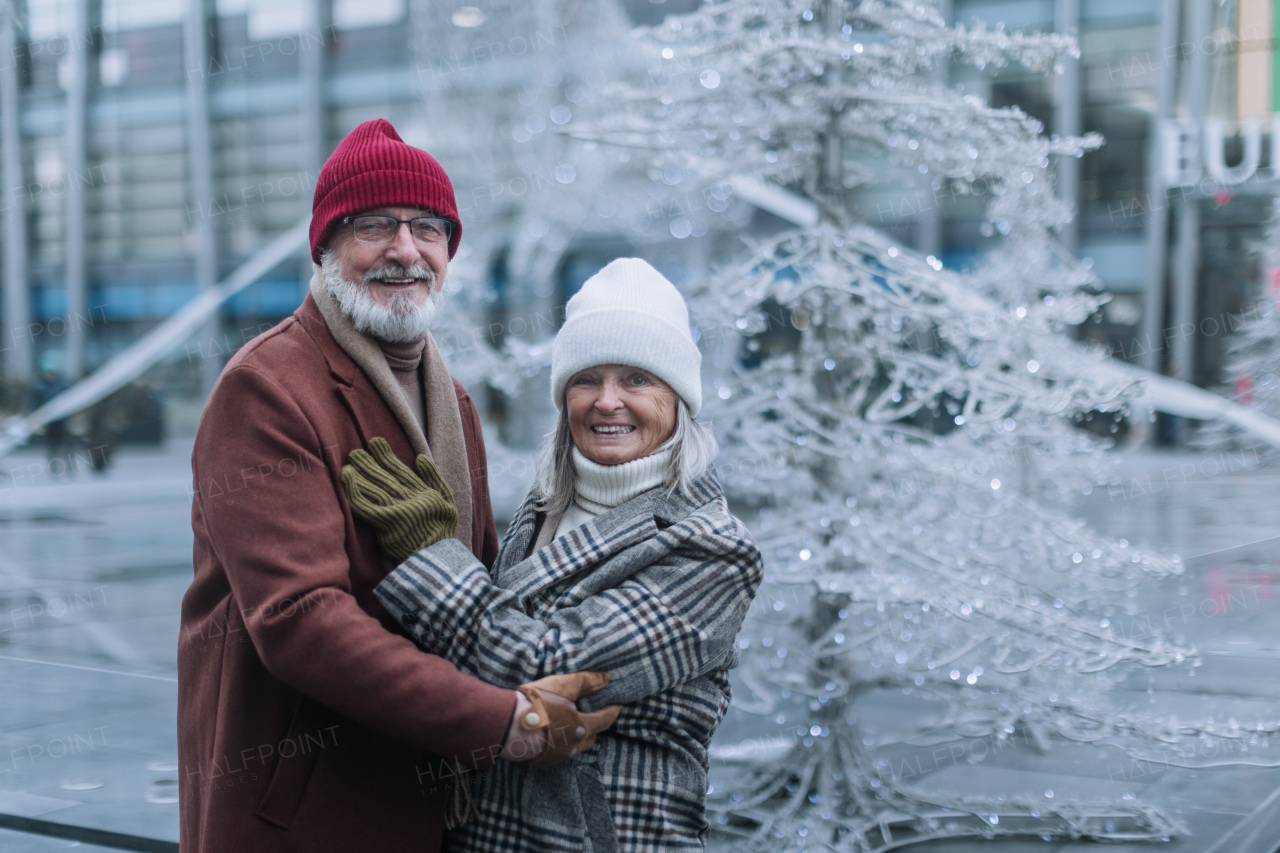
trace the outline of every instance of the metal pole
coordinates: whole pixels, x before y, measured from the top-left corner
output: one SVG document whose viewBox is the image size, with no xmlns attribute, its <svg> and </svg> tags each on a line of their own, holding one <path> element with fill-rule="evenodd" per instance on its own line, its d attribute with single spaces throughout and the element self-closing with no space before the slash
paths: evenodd
<svg viewBox="0 0 1280 853">
<path fill-rule="evenodd" d="M 301 124 L 301 142 L 300 163 L 307 183 L 313 185 L 320 169 L 329 152 L 324 96 L 326 53 L 332 34 L 330 0 L 306 0 L 306 21 L 300 42 Z"/>
<path fill-rule="evenodd" d="M 186 72 L 187 124 L 192 219 L 195 241 L 194 273 L 198 290 L 203 293 L 215 285 L 217 276 L 216 233 L 210 211 L 214 196 L 209 108 L 205 73 L 209 67 L 209 0 L 187 0 L 187 13 L 184 25 L 184 48 Z M 214 358 L 202 358 L 202 390 L 206 396 L 210 392 L 221 367 Z M 217 339 L 218 317 L 214 315 L 200 334 L 207 339 Z"/>
<path fill-rule="evenodd" d="M 1201 220 L 1199 202 L 1196 198 L 1183 196 L 1177 207 L 1173 307 L 1168 337 L 1171 349 L 1170 359 L 1175 377 L 1194 384 L 1195 346 L 1195 316 L 1199 260 L 1199 240 Z"/>
<path fill-rule="evenodd" d="M 72 7 L 72 24 L 68 53 L 69 75 L 66 98 L 66 192 L 64 226 L 65 282 L 67 331 L 64 373 L 68 380 L 75 381 L 83 374 L 85 367 L 87 265 L 86 252 L 86 208 L 84 186 L 87 167 L 87 133 L 88 61 L 91 54 L 93 34 L 89 22 L 89 0 L 74 0 Z"/>
<path fill-rule="evenodd" d="M 1156 108 L 1149 131 L 1146 180 L 1148 207 L 1146 235 L 1147 277 L 1140 340 L 1136 348 L 1140 364 L 1152 373 L 1160 373 L 1162 367 L 1167 255 L 1168 204 L 1161 167 L 1163 126 L 1172 114 L 1176 77 L 1174 64 L 1178 41 L 1180 0 L 1162 0 L 1160 10 L 1156 94 Z"/>
<path fill-rule="evenodd" d="M 18 40 L 16 13 L 12 3 L 0 3 L 0 62 L 7 64 L 0 70 L 0 145 L 3 159 L 4 227 L 4 333 L 0 345 L 0 352 L 5 353 L 5 374 L 12 379 L 27 381 L 33 377 L 33 341 L 28 332 L 30 320 L 30 302 L 28 278 L 28 252 L 26 222 L 26 203 L 21 132 L 21 97 L 17 64 Z"/>
<path fill-rule="evenodd" d="M 1176 260 L 1174 274 L 1174 293 L 1171 341 L 1173 348 L 1171 358 L 1176 377 L 1194 385 L 1195 379 L 1196 350 L 1195 329 L 1200 258 L 1199 243 L 1201 218 L 1200 201 L 1192 194 L 1182 194 L 1178 208 Z M 1207 52 L 1203 48 L 1209 34 L 1213 4 L 1202 0 L 1195 0 L 1190 4 L 1189 37 L 1192 47 L 1187 80 L 1188 115 L 1196 134 L 1200 133 L 1207 110 L 1209 65 Z"/>
<path fill-rule="evenodd" d="M 1079 58 L 1067 56 L 1062 59 L 1062 73 L 1056 76 L 1057 95 L 1054 111 L 1055 131 L 1061 136 L 1078 136 L 1082 133 L 1081 104 L 1081 64 Z M 1071 204 L 1078 210 L 1081 160 L 1072 156 L 1057 157 L 1058 196 Z M 1055 11 L 1055 28 L 1059 33 L 1078 36 L 1080 24 L 1080 0 L 1057 0 Z M 1063 226 L 1060 232 L 1060 240 L 1074 255 L 1078 250 L 1078 215 Z"/>
<path fill-rule="evenodd" d="M 303 175 L 302 186 L 314 187 L 323 163 L 331 151 L 328 143 L 327 118 L 325 107 L 325 76 L 326 54 L 333 32 L 331 21 L 332 0 L 306 0 L 306 19 L 300 42 L 300 165 Z M 304 299 L 312 273 L 312 259 L 308 256 L 299 261 L 299 300 Z"/>
</svg>

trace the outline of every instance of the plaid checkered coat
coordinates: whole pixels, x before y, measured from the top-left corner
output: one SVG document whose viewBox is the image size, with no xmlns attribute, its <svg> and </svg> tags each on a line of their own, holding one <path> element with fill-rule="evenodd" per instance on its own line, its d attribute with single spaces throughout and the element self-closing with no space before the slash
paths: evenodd
<svg viewBox="0 0 1280 853">
<path fill-rule="evenodd" d="M 551 543 L 526 557 L 540 520 L 531 495 L 516 513 L 491 574 L 459 541 L 446 539 L 415 554 L 379 585 L 376 595 L 421 646 L 494 685 L 513 687 L 549 674 L 583 670 L 608 671 L 613 682 L 581 705 L 593 709 L 615 703 L 625 706 L 613 727 L 587 752 L 550 769 L 521 769 L 502 761 L 473 785 L 479 817 L 448 835 L 446 849 L 466 851 L 588 851 L 602 853 L 704 849 L 708 828 L 705 815 L 709 742 L 727 710 L 731 692 L 726 672 L 738 663 L 735 639 L 761 578 L 762 560 L 752 537 L 729 511 L 714 472 L 697 479 L 691 498 L 655 489 L 556 537 Z"/>
</svg>

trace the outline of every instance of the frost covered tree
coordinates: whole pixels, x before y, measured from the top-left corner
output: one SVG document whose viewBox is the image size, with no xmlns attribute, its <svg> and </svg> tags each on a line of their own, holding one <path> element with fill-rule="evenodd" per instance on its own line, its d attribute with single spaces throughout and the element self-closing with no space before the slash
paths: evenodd
<svg viewBox="0 0 1280 853">
<path fill-rule="evenodd" d="M 1139 635 L 1113 624 L 1137 614 L 1136 587 L 1143 579 L 1177 571 L 1177 564 L 1101 537 L 1063 509 L 1065 500 L 1105 480 L 1105 443 L 1073 426 L 1084 412 L 1121 412 L 1134 389 L 1091 368 L 1106 356 L 1071 343 L 1063 329 L 1084 320 L 1099 303 L 1090 275 L 1054 238 L 1071 211 L 1052 194 L 1051 158 L 1076 155 L 1101 140 L 1046 138 L 1039 122 L 1016 109 L 995 108 L 938 83 L 938 65 L 965 61 L 980 68 L 1015 63 L 1046 71 L 1075 45 L 1066 37 L 949 28 L 931 7 L 912 0 L 714 0 L 643 34 L 652 80 L 615 93 L 617 111 L 576 132 L 585 138 L 648 151 L 654 173 L 692 187 L 730 187 L 761 179 L 812 204 L 814 224 L 761 240 L 693 292 L 702 344 L 718 369 L 710 414 L 726 441 L 721 470 L 731 496 L 758 511 L 754 524 L 768 570 L 758 610 L 739 642 L 745 657 L 735 704 L 785 727 L 794 743 L 783 756 L 716 783 L 713 824 L 745 849 L 878 850 L 916 839 L 972 834 L 1023 834 L 1156 840 L 1177 829 L 1158 808 L 1129 800 L 1082 802 L 1051 796 L 995 798 L 926 788 L 898 763 L 920 739 L 985 737 L 996 746 L 1020 737 L 1044 748 L 1057 739 L 1091 742 L 1186 735 L 1113 703 L 1106 690 L 1133 667 L 1181 663 L 1191 652 L 1150 631 Z M 961 195 L 983 185 L 991 249 L 977 269 L 962 275 L 906 249 L 859 220 L 856 200 L 868 189 L 921 182 Z M 912 696 L 916 716 L 889 728 L 868 726 L 868 695 Z"/>
</svg>

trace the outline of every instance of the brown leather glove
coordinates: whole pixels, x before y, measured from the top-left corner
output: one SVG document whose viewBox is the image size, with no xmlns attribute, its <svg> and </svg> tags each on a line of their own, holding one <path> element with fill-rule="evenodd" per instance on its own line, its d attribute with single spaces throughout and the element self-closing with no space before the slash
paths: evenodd
<svg viewBox="0 0 1280 853">
<path fill-rule="evenodd" d="M 520 728 L 528 732 L 541 729 L 545 732 L 546 746 L 536 759 L 519 764 L 523 767 L 543 768 L 552 766 L 592 747 L 598 734 L 608 729 L 621 711 L 622 705 L 611 705 L 594 712 L 580 712 L 574 703 L 580 698 L 594 694 L 608 684 L 612 677 L 603 672 L 578 672 L 547 676 L 518 687 L 532 705 L 519 721 Z"/>
</svg>

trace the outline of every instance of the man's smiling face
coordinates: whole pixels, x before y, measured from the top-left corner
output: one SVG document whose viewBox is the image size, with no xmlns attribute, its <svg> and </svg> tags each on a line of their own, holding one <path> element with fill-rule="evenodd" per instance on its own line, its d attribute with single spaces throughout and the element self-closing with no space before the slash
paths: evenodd
<svg viewBox="0 0 1280 853">
<path fill-rule="evenodd" d="M 407 223 L 399 224 L 393 238 L 379 244 L 355 239 L 352 225 L 346 223 L 336 230 L 322 259 L 322 274 L 325 287 L 360 332 L 385 341 L 400 342 L 412 340 L 428 330 L 437 315 L 443 299 L 448 260 L 448 241 L 426 242 L 414 238 Z M 409 206 L 385 206 L 362 211 L 358 216 L 381 215 L 403 220 L 435 215 L 431 211 Z"/>
<path fill-rule="evenodd" d="M 384 243 L 366 243 L 355 239 L 350 225 L 341 226 L 335 231 L 331 245 L 340 260 L 339 270 L 344 280 L 353 283 L 366 283 L 374 302 L 389 307 L 397 294 L 407 294 L 412 304 L 419 305 L 429 298 L 439 294 L 444 284 L 448 261 L 448 243 L 424 243 L 414 239 L 407 224 L 400 224 L 393 239 Z M 363 211 L 358 215 L 383 215 L 402 220 L 434 215 L 431 211 L 405 206 L 386 206 Z M 424 276 L 425 271 L 430 271 L 430 276 Z"/>
</svg>

